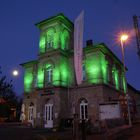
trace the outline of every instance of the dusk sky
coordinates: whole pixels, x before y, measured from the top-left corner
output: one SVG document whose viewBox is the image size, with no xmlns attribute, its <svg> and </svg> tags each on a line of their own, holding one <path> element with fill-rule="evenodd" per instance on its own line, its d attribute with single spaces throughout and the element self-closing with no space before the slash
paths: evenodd
<svg viewBox="0 0 140 140">
<path fill-rule="evenodd" d="M 62 13 L 66 16 L 73 22 L 83 9 L 85 13 L 84 22 L 84 46 L 87 39 L 93 39 L 93 43 L 95 44 L 103 42 L 113 51 L 120 60 L 122 55 L 121 52 L 120 44 L 117 40 L 117 36 L 121 31 L 125 30 L 130 33 L 130 40 L 125 46 L 125 62 L 128 69 L 127 74 L 127 81 L 133 86 L 140 91 L 140 60 L 137 55 L 136 39 L 133 30 L 133 21 L 132 16 L 135 15 L 140 16 L 140 0 L 0 0 L 0 61 L 0 65 L 2 68 L 3 74 L 6 74 L 9 80 L 12 79 L 16 93 L 20 96 L 23 92 L 23 70 L 19 64 L 32 60 L 37 59 L 38 52 L 39 48 L 39 31 L 37 27 L 35 27 L 35 23 L 37 23 L 52 16 Z M 17 69 L 21 72 L 18 77 L 12 77 L 12 69 Z M 139 27 L 140 25 L 140 19 L 139 21 Z"/>
</svg>

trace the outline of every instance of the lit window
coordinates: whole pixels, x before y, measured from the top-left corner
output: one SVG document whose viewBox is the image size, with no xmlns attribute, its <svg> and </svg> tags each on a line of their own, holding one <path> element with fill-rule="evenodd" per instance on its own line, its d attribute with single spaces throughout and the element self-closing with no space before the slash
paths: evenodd
<svg viewBox="0 0 140 140">
<path fill-rule="evenodd" d="M 50 69 L 47 69 L 46 74 L 46 82 L 49 83 L 52 81 L 52 68 L 48 68 Z"/>
</svg>

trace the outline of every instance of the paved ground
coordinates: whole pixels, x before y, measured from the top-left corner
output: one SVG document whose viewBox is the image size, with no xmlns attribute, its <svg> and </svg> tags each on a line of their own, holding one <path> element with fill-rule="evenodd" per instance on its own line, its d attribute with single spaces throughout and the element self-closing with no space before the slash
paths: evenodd
<svg viewBox="0 0 140 140">
<path fill-rule="evenodd" d="M 132 133 L 133 132 L 132 134 L 134 135 L 132 135 L 127 139 L 130 140 L 140 140 L 140 124 L 135 124 L 133 127 Z"/>
<path fill-rule="evenodd" d="M 57 132 L 52 132 L 45 129 L 38 129 L 26 128 L 22 128 L 16 124 L 17 125 L 0 124 L 0 140 L 72 140 L 72 133 L 71 131 Z M 122 136 L 124 137 L 117 139 L 120 140 L 140 140 L 140 124 L 137 124 L 133 126 L 132 132 L 127 135 L 128 136 Z M 107 139 L 105 137 L 100 135 L 95 134 L 93 135 L 89 135 L 86 140 L 103 140 Z"/>
</svg>

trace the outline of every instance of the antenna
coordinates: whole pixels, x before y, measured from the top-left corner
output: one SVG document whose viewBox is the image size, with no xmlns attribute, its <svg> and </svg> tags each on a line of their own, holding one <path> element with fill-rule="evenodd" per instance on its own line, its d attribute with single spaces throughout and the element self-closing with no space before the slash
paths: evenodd
<svg viewBox="0 0 140 140">
<path fill-rule="evenodd" d="M 140 17 L 139 17 L 135 15 L 133 17 L 133 22 L 136 36 L 137 47 L 138 51 L 137 53 L 140 59 L 140 33 L 138 23 L 138 18 L 140 18 Z"/>
</svg>

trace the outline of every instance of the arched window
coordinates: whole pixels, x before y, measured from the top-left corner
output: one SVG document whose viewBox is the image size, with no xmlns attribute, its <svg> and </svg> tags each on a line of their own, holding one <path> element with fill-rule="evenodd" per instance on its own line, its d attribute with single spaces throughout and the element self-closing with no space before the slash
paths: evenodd
<svg viewBox="0 0 140 140">
<path fill-rule="evenodd" d="M 47 37 L 46 48 L 53 48 L 54 42 L 54 30 L 53 29 L 49 29 L 47 32 Z"/>
<path fill-rule="evenodd" d="M 43 66 L 44 76 L 44 85 L 45 87 L 52 84 L 53 78 L 53 74 L 55 69 L 54 68 L 54 62 L 50 59 L 48 59 L 48 60 L 44 62 Z"/>
<path fill-rule="evenodd" d="M 87 119 L 88 117 L 88 107 L 87 109 L 88 105 L 87 100 L 86 99 L 82 99 L 80 102 L 80 119 Z"/>
<path fill-rule="evenodd" d="M 52 81 L 52 68 L 48 68 L 46 71 L 46 77 L 47 83 L 51 83 Z"/>
</svg>

